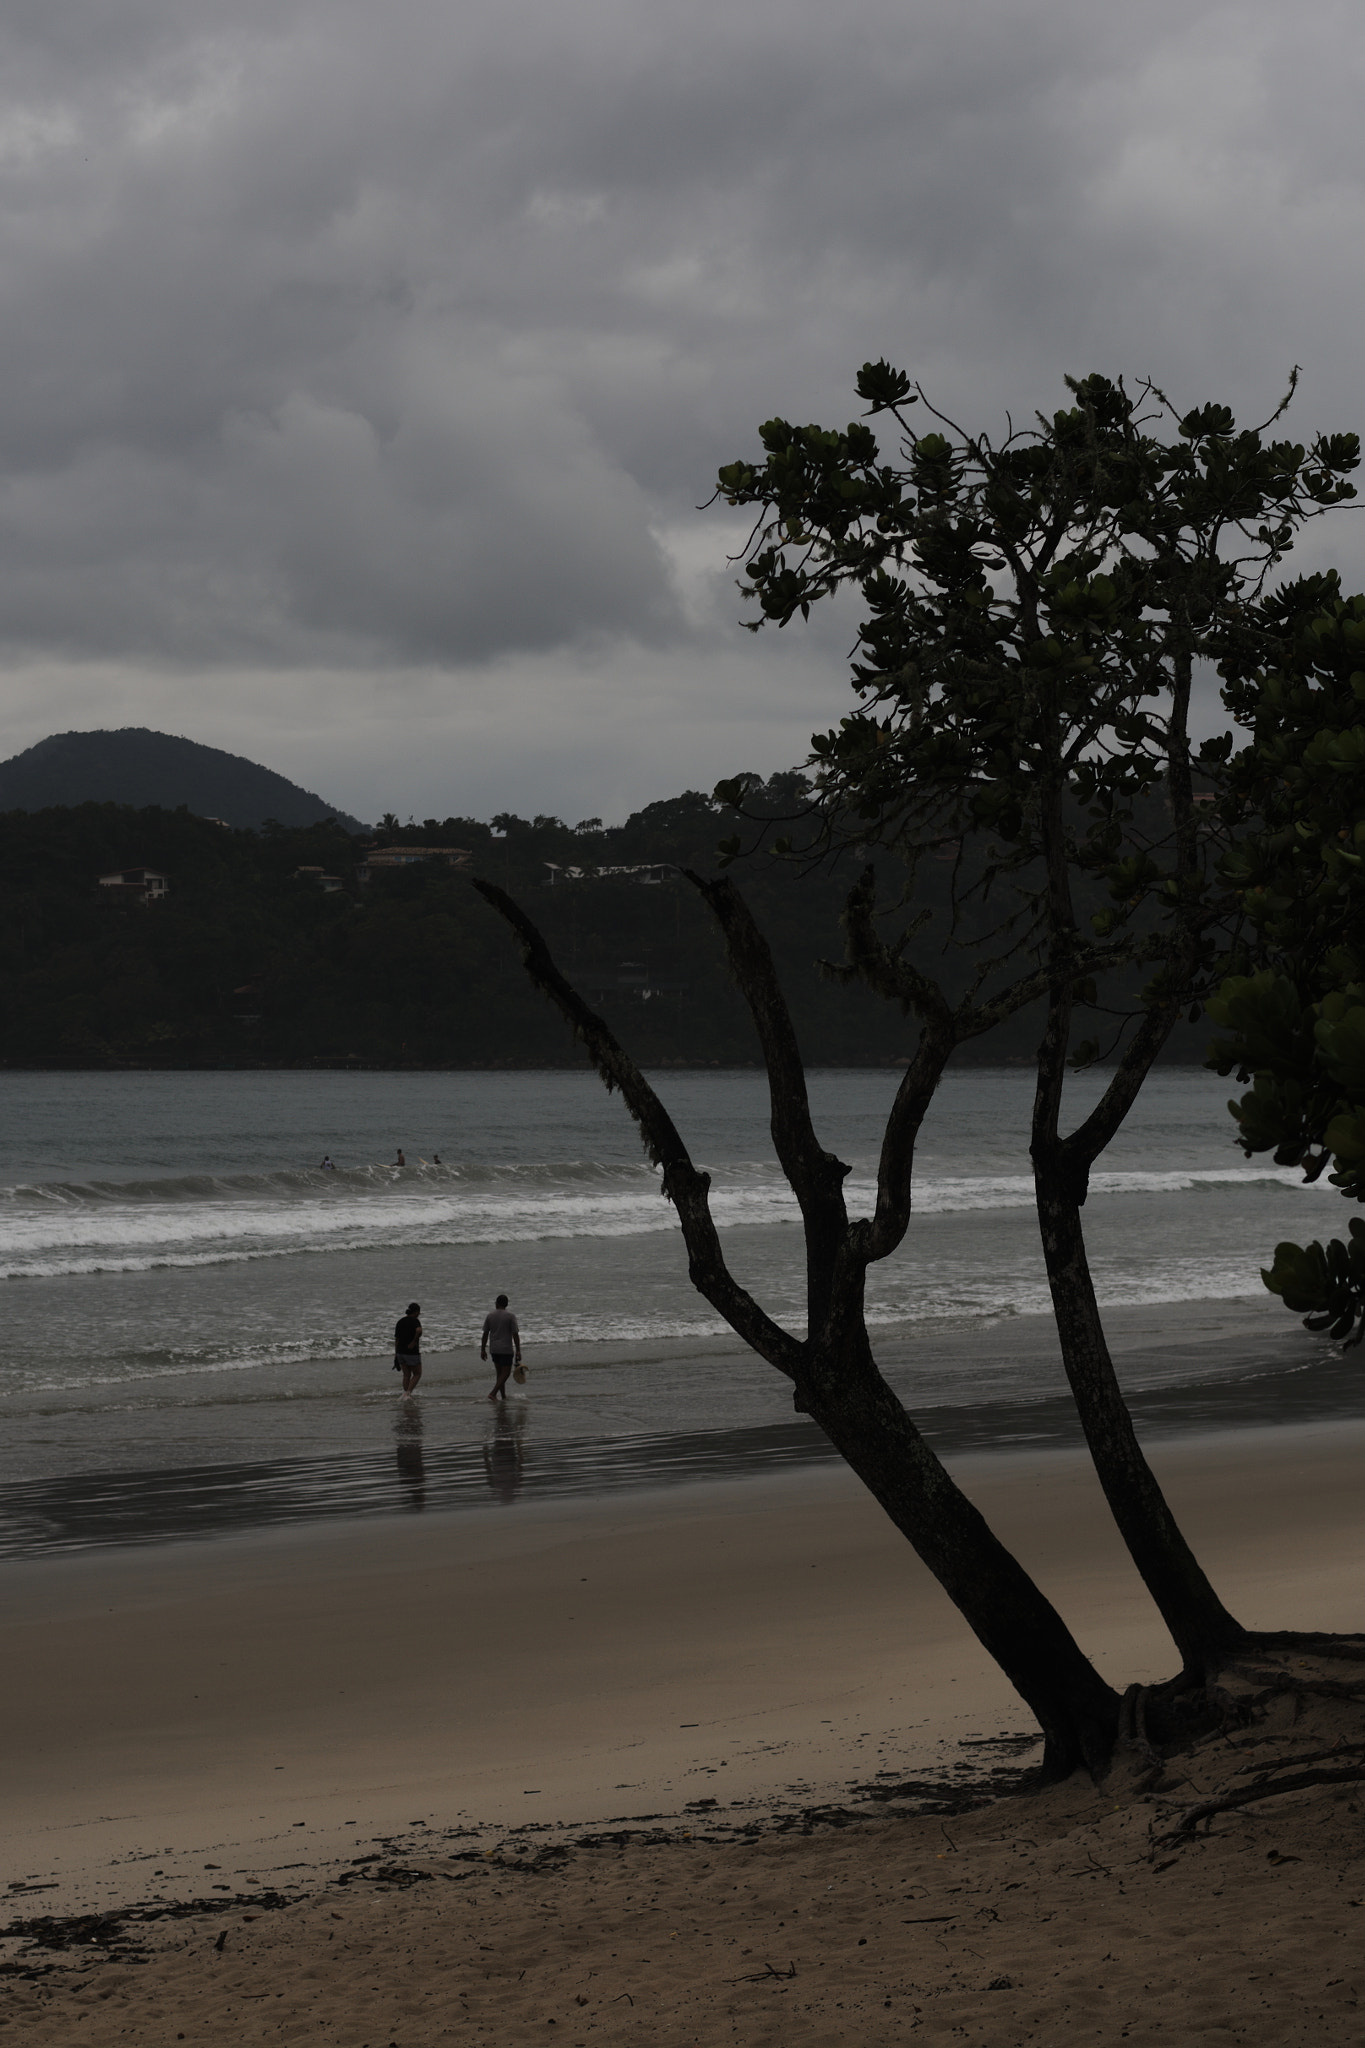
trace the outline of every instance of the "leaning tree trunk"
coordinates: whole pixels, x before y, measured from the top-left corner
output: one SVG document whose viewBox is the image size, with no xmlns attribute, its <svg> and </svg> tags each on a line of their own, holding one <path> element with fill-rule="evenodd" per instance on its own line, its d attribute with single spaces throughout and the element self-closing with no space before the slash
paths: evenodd
<svg viewBox="0 0 1365 2048">
<path fill-rule="evenodd" d="M 1132 1559 L 1175 1641 L 1188 1675 L 1201 1681 L 1214 1674 L 1229 1653 L 1247 1641 L 1246 1630 L 1224 1606 L 1185 1539 L 1139 1443 L 1109 1352 L 1090 1271 L 1079 1207 L 1060 1173 L 1045 1163 L 1036 1170 L 1037 1212 L 1063 1363 L 1101 1487 Z"/>
<path fill-rule="evenodd" d="M 1091 1166 L 1122 1123 L 1175 1019 L 1173 1004 L 1156 1004 L 1148 1011 L 1097 1106 L 1076 1130 L 1063 1139 L 1058 1128 L 1071 1016 L 1071 990 L 1065 985 L 1053 989 L 1046 1028 L 1039 1049 L 1031 1150 L 1038 1221 L 1063 1364 L 1099 1481 L 1127 1548 L 1182 1657 L 1187 1675 L 1200 1682 L 1215 1674 L 1228 1653 L 1247 1642 L 1246 1632 L 1222 1603 L 1184 1537 L 1140 1445 L 1112 1362 L 1094 1290 L 1081 1218 Z"/>
<path fill-rule="evenodd" d="M 949 1475 L 873 1363 L 864 1331 L 857 1331 L 845 1349 L 862 1355 L 835 1361 L 826 1356 L 812 1358 L 801 1384 L 802 1403 L 950 1597 L 976 1636 L 1034 1713 L 1045 1736 L 1043 1777 L 1061 1779 L 1083 1765 L 1100 1777 L 1109 1763 L 1118 1727 L 1119 1698 L 1086 1658 L 1060 1616 Z"/>
</svg>

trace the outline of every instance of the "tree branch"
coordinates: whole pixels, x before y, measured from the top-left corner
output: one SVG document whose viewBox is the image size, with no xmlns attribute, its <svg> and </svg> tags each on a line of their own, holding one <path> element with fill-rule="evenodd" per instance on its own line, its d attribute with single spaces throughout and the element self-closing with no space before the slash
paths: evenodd
<svg viewBox="0 0 1365 2048">
<path fill-rule="evenodd" d="M 780 1163 L 805 1213 L 808 1207 L 845 1222 L 842 1184 L 850 1168 L 821 1146 L 811 1120 L 805 1070 L 788 1007 L 768 945 L 743 898 L 728 878 L 711 880 L 685 868 L 683 874 L 701 894 L 722 928 L 732 973 L 754 1019 L 769 1079 L 772 1134 Z"/>
<path fill-rule="evenodd" d="M 845 918 L 850 963 L 873 989 L 915 1011 L 923 1021 L 920 1042 L 898 1088 L 883 1139 L 879 1161 L 876 1211 L 870 1222 L 860 1221 L 850 1231 L 849 1256 L 860 1272 L 871 1262 L 888 1256 L 901 1242 L 909 1225 L 912 1203 L 914 1149 L 923 1119 L 957 1039 L 953 1014 L 940 987 L 890 951 L 873 923 L 875 873 L 869 865 L 848 897 Z"/>
<path fill-rule="evenodd" d="M 1177 1021 L 1183 1004 L 1171 1000 L 1149 1007 L 1097 1105 L 1078 1127 L 1059 1143 L 1059 1152 L 1072 1171 L 1088 1176 L 1089 1168 L 1115 1135 L 1135 1101 L 1156 1058 Z"/>
<path fill-rule="evenodd" d="M 586 1050 L 609 1092 L 618 1089 L 639 1129 L 648 1157 L 662 1169 L 663 1193 L 676 1207 L 688 1251 L 692 1282 L 752 1349 L 789 1378 L 796 1379 L 803 1352 L 802 1343 L 770 1318 L 728 1272 L 709 1205 L 710 1176 L 696 1169 L 673 1121 L 648 1082 L 601 1017 L 593 1011 L 560 972 L 537 928 L 509 895 L 492 883 L 472 876 L 472 886 L 517 934 L 529 978 L 558 1008 Z"/>
<path fill-rule="evenodd" d="M 952 1010 L 940 986 L 887 946 L 872 920 L 875 901 L 875 869 L 866 866 L 847 898 L 844 921 L 847 935 L 848 966 L 877 993 L 922 1017 L 926 1025 L 932 1023 L 951 1031 Z"/>
<path fill-rule="evenodd" d="M 759 1037 L 769 1083 L 770 1127 L 780 1164 L 798 1200 L 803 1219 L 806 1254 L 808 1342 L 822 1330 L 832 1305 L 836 1269 L 848 1238 L 848 1222 L 842 1187 L 849 1168 L 820 1145 L 811 1119 L 805 1071 L 790 1014 L 767 943 L 740 894 L 728 879 L 709 880 L 686 868 L 682 871 L 703 897 L 722 928 L 732 974 L 748 1006 Z"/>
</svg>

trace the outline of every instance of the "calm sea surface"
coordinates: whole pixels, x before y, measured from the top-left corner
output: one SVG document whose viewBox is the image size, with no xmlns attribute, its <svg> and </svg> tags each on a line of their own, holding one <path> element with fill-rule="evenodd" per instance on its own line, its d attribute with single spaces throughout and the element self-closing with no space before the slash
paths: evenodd
<svg viewBox="0 0 1365 2048">
<path fill-rule="evenodd" d="M 741 1350 L 688 1282 L 680 1235 L 625 1111 L 590 1074 L 0 1074 L 0 1269 L 8 1310 L 0 1337 L 0 1555 L 310 1516 L 496 1502 L 748 1469 L 828 1455 L 820 1432 L 793 1417 L 785 1382 Z M 1094 1180 L 1086 1216 L 1101 1299 L 1111 1310 L 1120 1365 L 1145 1430 L 1208 1428 L 1294 1416 L 1365 1412 L 1365 1376 L 1266 1297 L 1257 1274 L 1277 1239 L 1341 1229 L 1340 1197 L 1238 1154 L 1216 1076 L 1172 1069 L 1153 1080 Z M 1074 1433 L 1051 1332 L 1027 1167 L 1028 1076 L 989 1069 L 951 1076 L 939 1091 L 918 1155 L 916 1215 L 902 1251 L 870 1275 L 870 1320 L 888 1371 L 914 1413 L 947 1449 L 1071 1441 Z M 778 1318 L 801 1327 L 802 1253 L 795 1208 L 772 1155 L 762 1077 L 729 1071 L 656 1077 L 695 1158 L 714 1174 L 714 1208 L 736 1272 Z M 823 1140 L 851 1163 L 850 1208 L 869 1206 L 880 1129 L 898 1078 L 888 1070 L 815 1073 L 812 1098 Z M 490 1413 L 476 1347 L 483 1314 L 502 1290 L 520 1314 L 531 1377 L 504 1417 Z M 410 1298 L 422 1303 L 428 1371 L 417 1404 L 398 1403 L 391 1326 Z M 1089 1076 L 1074 1085 L 1077 1116 L 1099 1087 Z"/>
</svg>

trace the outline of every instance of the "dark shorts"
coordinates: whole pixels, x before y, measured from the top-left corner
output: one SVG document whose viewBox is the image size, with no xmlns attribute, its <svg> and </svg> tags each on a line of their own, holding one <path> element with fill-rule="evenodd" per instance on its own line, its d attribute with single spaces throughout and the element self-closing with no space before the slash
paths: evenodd
<svg viewBox="0 0 1365 2048">
<path fill-rule="evenodd" d="M 492 1361 L 497 1369 L 510 1368 L 514 1363 L 515 1353 L 503 1353 L 491 1352 Z"/>
<path fill-rule="evenodd" d="M 398 1371 L 409 1370 L 415 1368 L 420 1370 L 422 1363 L 421 1354 L 394 1354 L 393 1369 Z"/>
</svg>

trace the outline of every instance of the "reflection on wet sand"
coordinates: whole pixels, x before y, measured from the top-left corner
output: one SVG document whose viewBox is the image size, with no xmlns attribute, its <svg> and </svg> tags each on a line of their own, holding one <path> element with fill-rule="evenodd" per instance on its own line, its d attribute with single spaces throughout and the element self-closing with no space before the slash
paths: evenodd
<svg viewBox="0 0 1365 2048">
<path fill-rule="evenodd" d="M 464 1406 L 448 1440 L 425 1444 L 419 1404 L 405 1404 L 386 1432 L 376 1418 L 366 1451 L 78 1473 L 0 1486 L 0 1559 L 29 1558 L 99 1545 L 167 1541 L 330 1518 L 380 1515 L 417 1509 L 439 1512 L 562 1498 L 601 1498 L 618 1491 L 782 1473 L 837 1458 L 827 1438 L 808 1418 L 709 1430 L 557 1435 L 555 1406 L 541 1406 L 533 1439 L 530 1404 L 514 1401 L 500 1414 L 472 1401 Z M 1363 1418 L 1358 1354 L 1333 1352 L 1305 1368 L 1265 1371 L 1256 1360 L 1241 1382 L 1134 1388 L 1129 1401 L 1140 1433 L 1156 1442 L 1224 1430 L 1230 1426 L 1353 1425 Z M 1083 1446 L 1072 1405 L 1060 1398 L 927 1410 L 917 1419 L 940 1456 L 1005 1451 L 1036 1453 Z"/>
<path fill-rule="evenodd" d="M 418 1511 L 426 1505 L 426 1473 L 423 1444 L 423 1418 L 420 1410 L 415 1404 L 405 1403 L 394 1423 L 396 1463 L 402 1496 L 407 1506 Z"/>
<path fill-rule="evenodd" d="M 485 1472 L 490 1489 L 499 1501 L 509 1504 L 517 1498 L 522 1486 L 525 1455 L 524 1436 L 528 1412 L 526 1406 L 519 1403 L 500 1407 L 489 1420 L 482 1449 Z"/>
</svg>

